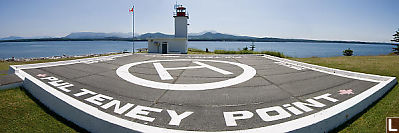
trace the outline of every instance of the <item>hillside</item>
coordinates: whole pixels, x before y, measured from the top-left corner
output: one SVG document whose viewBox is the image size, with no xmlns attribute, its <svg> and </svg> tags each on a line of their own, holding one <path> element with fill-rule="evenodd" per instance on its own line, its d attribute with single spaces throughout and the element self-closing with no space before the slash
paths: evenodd
<svg viewBox="0 0 399 133">
<path fill-rule="evenodd" d="M 350 41 L 342 41 L 320 40 L 296 39 L 289 39 L 279 38 L 265 37 L 261 38 L 246 36 L 240 36 L 228 34 L 213 32 L 205 32 L 201 33 L 190 33 L 188 37 L 189 41 L 243 41 L 252 42 L 250 41 L 257 42 L 304 42 L 327 43 L 351 43 L 374 44 L 378 44 L 393 45 L 390 43 L 372 42 Z M 0 38 L 0 42 L 19 42 L 42 41 L 96 41 L 100 40 L 117 41 L 132 41 L 132 33 L 120 33 L 116 32 L 112 33 L 107 33 L 85 32 L 74 32 L 64 37 L 58 38 L 53 38 L 49 37 L 45 38 L 38 38 L 40 39 L 35 38 L 27 39 L 22 37 L 18 37 L 14 36 L 5 38 Z M 175 35 L 171 35 L 157 32 L 158 33 L 146 33 L 140 35 L 136 33 L 135 40 L 140 41 L 145 41 L 149 38 L 173 38 Z"/>
</svg>

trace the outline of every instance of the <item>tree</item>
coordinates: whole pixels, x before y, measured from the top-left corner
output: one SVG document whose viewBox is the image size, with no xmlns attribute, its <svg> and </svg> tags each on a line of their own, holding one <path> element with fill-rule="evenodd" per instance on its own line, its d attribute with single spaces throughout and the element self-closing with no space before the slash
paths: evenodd
<svg viewBox="0 0 399 133">
<path fill-rule="evenodd" d="M 352 50 L 349 48 L 343 51 L 343 53 L 344 56 L 352 56 L 353 54 L 353 50 Z"/>
<path fill-rule="evenodd" d="M 399 28 L 397 32 L 396 30 L 396 33 L 392 36 L 394 37 L 393 40 L 390 41 L 399 42 Z"/>
<path fill-rule="evenodd" d="M 395 54 L 399 54 L 399 44 L 393 44 L 397 46 L 396 48 L 392 48 Z"/>
<path fill-rule="evenodd" d="M 254 51 L 255 47 L 255 45 L 253 41 L 252 44 L 250 46 L 251 51 Z"/>
<path fill-rule="evenodd" d="M 390 40 L 394 42 L 399 42 L 399 28 L 397 32 L 396 30 L 396 33 L 392 36 L 394 37 L 393 40 Z M 393 44 L 397 46 L 396 48 L 393 48 L 393 50 L 395 54 L 399 54 L 399 44 Z"/>
</svg>

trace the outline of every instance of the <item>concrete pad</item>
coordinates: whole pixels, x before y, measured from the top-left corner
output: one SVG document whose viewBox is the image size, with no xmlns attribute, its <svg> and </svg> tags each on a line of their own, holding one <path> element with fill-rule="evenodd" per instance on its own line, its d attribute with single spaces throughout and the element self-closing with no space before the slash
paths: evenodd
<svg viewBox="0 0 399 133">
<path fill-rule="evenodd" d="M 63 75 L 61 76 L 67 78 L 71 79 L 78 78 L 78 77 L 82 77 L 94 74 L 94 73 L 89 72 L 80 70 L 73 69 L 62 66 L 57 66 L 59 67 L 53 67 L 41 68 L 42 70 L 48 72 L 46 73 L 51 73 L 57 75 Z"/>
<path fill-rule="evenodd" d="M 59 115 L 92 132 L 222 132 L 227 131 L 250 132 L 327 132 L 335 128 L 366 108 L 382 96 L 396 84 L 396 78 L 352 72 L 322 67 L 275 57 L 264 55 L 172 55 L 150 54 L 123 54 L 98 58 L 31 65 L 11 66 L 11 71 L 24 80 L 23 86 L 35 97 L 41 102 Z"/>
<path fill-rule="evenodd" d="M 22 85 L 22 81 L 17 75 L 13 74 L 9 74 L 7 75 L 0 75 L 0 90 L 8 89 L 17 88 L 15 87 L 20 87 Z"/>
<path fill-rule="evenodd" d="M 268 86 L 254 87 L 228 88 L 194 92 L 192 91 L 170 91 L 166 92 L 162 98 L 157 102 L 161 102 L 179 105 L 212 106 L 238 106 L 250 104 L 254 104 L 268 102 L 277 101 L 282 99 L 286 99 L 290 97 L 290 95 L 277 87 L 273 85 Z M 264 95 L 268 95 L 267 97 Z"/>
<path fill-rule="evenodd" d="M 7 85 L 9 84 L 22 82 L 22 81 L 17 75 L 13 74 L 9 74 L 7 75 L 0 75 L 0 85 Z"/>
<path fill-rule="evenodd" d="M 324 73 L 313 71 L 304 71 L 302 72 L 294 73 L 290 73 L 277 75 L 273 75 L 263 76 L 263 77 L 272 82 L 275 84 L 279 84 L 288 83 L 295 81 L 304 80 L 321 77 L 321 76 L 325 76 L 329 75 Z"/>
<path fill-rule="evenodd" d="M 284 74 L 290 74 L 297 73 L 305 71 L 309 71 L 307 70 L 300 70 L 300 71 L 293 69 L 285 67 L 277 66 L 279 67 L 272 67 L 268 69 L 262 69 L 257 71 L 257 74 L 261 76 L 279 75 Z"/>
<path fill-rule="evenodd" d="M 311 79 L 305 80 L 301 80 L 283 84 L 281 85 L 279 85 L 279 87 L 289 92 L 295 96 L 299 96 L 308 94 L 338 86 L 349 82 L 353 81 L 353 79 L 351 79 L 335 76 L 327 75 L 329 76 L 325 76 Z M 325 81 L 329 81 L 330 82 L 325 82 Z M 368 84 L 372 84 L 374 83 L 370 83 Z"/>
</svg>

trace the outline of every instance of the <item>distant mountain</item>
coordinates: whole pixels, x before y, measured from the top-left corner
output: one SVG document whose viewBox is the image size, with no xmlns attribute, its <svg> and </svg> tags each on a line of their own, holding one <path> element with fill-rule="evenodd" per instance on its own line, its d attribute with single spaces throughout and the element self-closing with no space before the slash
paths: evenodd
<svg viewBox="0 0 399 133">
<path fill-rule="evenodd" d="M 254 37 L 242 36 L 238 36 L 227 34 L 220 33 L 214 32 L 206 32 L 204 33 L 195 33 L 196 35 L 191 34 L 191 36 L 189 33 L 188 39 L 193 40 L 220 40 L 237 39 L 257 39 Z M 140 36 L 135 37 L 138 39 L 158 38 L 173 38 L 174 36 L 175 35 L 170 35 L 161 33 L 157 32 L 159 33 L 149 33 L 143 34 Z"/>
<path fill-rule="evenodd" d="M 296 39 L 273 38 L 269 37 L 265 37 L 261 38 L 246 36 L 240 36 L 228 34 L 218 33 L 214 31 L 207 31 L 209 32 L 191 33 L 187 36 L 190 41 L 243 41 L 270 42 L 303 42 L 326 43 L 352 43 L 375 44 L 388 44 L 393 45 L 390 43 L 371 42 L 349 41 L 342 41 L 320 40 Z M 120 41 L 132 41 L 132 33 L 107 33 L 85 32 L 75 32 L 61 38 L 43 37 L 45 38 L 28 38 L 12 36 L 0 39 L 0 42 L 18 42 L 39 41 L 93 41 L 97 40 Z M 175 35 L 162 34 L 164 33 L 147 33 L 140 35 L 136 33 L 135 36 L 135 40 L 141 41 L 145 41 L 149 38 L 173 38 Z"/>
<path fill-rule="evenodd" d="M 57 37 L 49 36 L 36 36 L 32 37 L 24 37 L 24 39 L 35 39 L 48 38 L 55 38 Z"/>
<path fill-rule="evenodd" d="M 188 33 L 188 36 L 197 36 L 202 35 L 209 32 L 212 33 L 219 33 L 216 31 L 212 30 L 209 30 L 205 31 L 197 33 Z"/>
<path fill-rule="evenodd" d="M 74 39 L 97 39 L 116 38 L 131 38 L 132 36 L 130 32 L 130 34 L 126 33 L 106 33 L 86 32 L 76 32 L 68 35 L 63 38 Z M 189 34 L 188 38 L 191 39 L 199 39 L 203 40 L 210 39 L 208 40 L 223 39 L 256 39 L 255 37 L 241 36 L 237 36 L 228 34 L 218 33 L 214 31 L 208 31 L 210 32 L 205 32 Z M 173 35 L 165 34 L 157 32 L 158 33 L 147 33 L 140 35 L 135 34 L 135 38 L 143 40 L 150 38 L 172 38 L 175 36 Z"/>
<path fill-rule="evenodd" d="M 218 40 L 222 39 L 220 40 L 233 39 L 256 39 L 255 37 L 241 36 L 237 36 L 228 34 L 218 33 L 211 32 L 207 32 L 201 35 L 191 36 L 190 36 L 187 38 L 192 39 L 196 39 L 205 40 L 209 39 L 210 40 Z"/>
<path fill-rule="evenodd" d="M 145 40 L 143 39 L 154 38 L 172 38 L 175 36 L 173 35 L 169 35 L 161 33 L 157 32 L 159 33 L 149 33 L 143 34 L 139 36 L 138 36 L 135 38 L 141 39 Z"/>
<path fill-rule="evenodd" d="M 0 40 L 12 40 L 25 39 L 23 37 L 13 36 L 8 36 L 10 37 L 0 38 Z"/>
<path fill-rule="evenodd" d="M 73 39 L 96 39 L 113 38 L 127 38 L 132 36 L 131 33 L 121 33 L 117 32 L 111 33 L 104 33 L 88 32 L 74 32 L 64 37 L 64 38 Z"/>
</svg>

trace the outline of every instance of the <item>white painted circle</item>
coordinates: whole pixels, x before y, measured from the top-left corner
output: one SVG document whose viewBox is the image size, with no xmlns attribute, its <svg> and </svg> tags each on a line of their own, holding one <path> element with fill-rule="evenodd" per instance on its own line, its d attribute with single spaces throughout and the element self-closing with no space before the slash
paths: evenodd
<svg viewBox="0 0 399 133">
<path fill-rule="evenodd" d="M 127 64 L 120 67 L 116 70 L 117 75 L 123 79 L 129 82 L 143 86 L 152 88 L 170 90 L 201 90 L 214 89 L 231 86 L 234 85 L 245 82 L 255 76 L 256 72 L 257 71 L 253 68 L 249 66 L 244 64 L 226 61 L 214 60 L 209 60 L 187 59 L 175 59 L 173 60 L 154 60 L 138 62 Z M 211 62 L 224 63 L 228 64 L 235 65 L 242 68 L 244 70 L 243 73 L 236 77 L 222 81 L 214 82 L 210 83 L 194 84 L 173 84 L 153 81 L 140 78 L 133 75 L 129 72 L 129 68 L 134 66 L 137 65 L 146 63 L 163 62 L 171 62 L 174 61 L 194 61 Z"/>
</svg>

